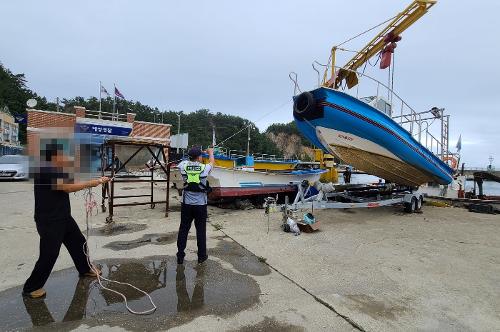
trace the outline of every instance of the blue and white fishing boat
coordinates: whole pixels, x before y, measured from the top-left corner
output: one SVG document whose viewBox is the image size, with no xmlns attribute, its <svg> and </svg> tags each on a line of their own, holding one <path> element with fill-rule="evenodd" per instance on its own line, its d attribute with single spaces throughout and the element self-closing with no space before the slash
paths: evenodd
<svg viewBox="0 0 500 332">
<path fill-rule="evenodd" d="M 342 46 L 372 29 L 359 34 L 332 48 L 328 64 L 324 66 L 323 82 L 320 84 L 320 72 L 313 62 L 313 67 L 318 75 L 318 88 L 308 92 L 304 92 L 294 97 L 294 118 L 299 129 L 312 143 L 358 169 L 401 185 L 416 186 L 431 182 L 445 185 L 452 182 L 454 170 L 446 162 L 457 167 L 458 161 L 457 156 L 449 152 L 449 116 L 445 116 L 442 109 L 434 108 L 428 111 L 416 112 L 392 90 L 392 78 L 387 86 L 376 80 L 355 70 L 365 68 L 369 59 L 378 55 L 381 69 L 391 69 L 394 74 L 393 54 L 404 31 L 426 13 L 436 4 L 436 0 L 414 0 L 408 7 L 386 22 L 390 22 L 367 45 L 358 52 L 342 67 L 335 66 L 337 50 L 351 52 Z M 429 126 L 436 121 L 441 124 L 439 140 L 429 132 Z M 358 97 L 366 93 L 366 80 L 371 86 L 370 93 L 376 92 L 376 96 Z M 298 90 L 296 73 L 295 78 L 290 76 Z M 362 83 L 359 78 L 367 79 Z"/>
<path fill-rule="evenodd" d="M 363 101 L 341 91 L 323 87 L 307 92 L 303 92 L 294 98 L 294 117 L 299 130 L 315 145 L 336 156 L 342 160 L 358 169 L 395 183 L 403 185 L 416 186 L 429 182 L 435 182 L 441 184 L 447 184 L 452 181 L 453 169 L 421 144 L 407 131 L 389 116 Z"/>
</svg>

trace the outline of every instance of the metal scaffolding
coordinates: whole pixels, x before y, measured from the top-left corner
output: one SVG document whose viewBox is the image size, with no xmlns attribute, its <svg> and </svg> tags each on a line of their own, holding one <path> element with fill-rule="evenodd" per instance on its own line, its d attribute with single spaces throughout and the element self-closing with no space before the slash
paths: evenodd
<svg viewBox="0 0 500 332">
<path fill-rule="evenodd" d="M 108 215 L 106 219 L 107 224 L 113 222 L 114 208 L 117 207 L 143 205 L 150 205 L 151 209 L 155 208 L 156 204 L 165 204 L 166 208 L 165 217 L 168 217 L 169 203 L 170 164 L 167 161 L 167 157 L 164 149 L 168 149 L 168 145 L 152 140 L 126 138 L 128 139 L 113 139 L 105 141 L 101 147 L 101 168 L 102 176 L 108 176 L 113 180 L 102 185 L 102 196 L 101 207 L 103 212 L 106 212 L 106 200 L 107 204 Z M 144 175 L 129 175 L 123 176 L 119 174 L 138 153 L 145 150 L 150 153 L 152 162 L 145 164 L 145 169 L 150 174 Z M 137 195 L 115 195 L 115 183 L 150 183 L 150 193 Z M 118 161 L 116 154 L 116 149 L 119 145 L 136 147 L 136 150 L 124 161 Z M 154 201 L 154 183 L 166 183 L 166 200 Z M 142 197 L 148 197 L 149 201 L 141 202 L 115 203 L 115 199 L 139 198 Z M 167 179 L 154 179 L 154 173 L 155 169 L 161 169 L 164 173 Z"/>
</svg>

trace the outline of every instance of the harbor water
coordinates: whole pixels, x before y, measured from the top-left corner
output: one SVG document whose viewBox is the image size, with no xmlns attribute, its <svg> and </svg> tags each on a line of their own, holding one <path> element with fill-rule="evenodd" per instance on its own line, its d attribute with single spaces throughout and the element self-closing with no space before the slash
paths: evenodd
<svg viewBox="0 0 500 332">
<path fill-rule="evenodd" d="M 375 176 L 366 174 L 352 174 L 351 179 L 351 184 L 374 184 L 378 182 L 379 178 Z M 492 196 L 500 196 L 500 183 L 495 182 L 491 181 L 483 181 L 483 190 L 485 195 Z M 466 181 L 465 191 L 467 192 L 472 191 L 475 183 L 471 180 Z M 339 176 L 339 183 L 344 184 L 344 179 L 341 173 Z"/>
<path fill-rule="evenodd" d="M 500 196 L 500 183 L 495 182 L 491 181 L 484 181 L 483 184 L 483 191 L 485 195 L 492 196 Z M 472 180 L 468 180 L 467 182 L 466 180 L 466 186 L 465 188 L 466 192 L 472 191 L 474 187 L 474 183 Z M 476 187 L 476 193 L 478 189 Z"/>
</svg>

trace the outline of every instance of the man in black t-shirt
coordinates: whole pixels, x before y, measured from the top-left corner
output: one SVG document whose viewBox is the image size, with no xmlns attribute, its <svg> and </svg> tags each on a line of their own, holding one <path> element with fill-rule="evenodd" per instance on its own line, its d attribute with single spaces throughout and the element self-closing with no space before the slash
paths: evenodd
<svg viewBox="0 0 500 332">
<path fill-rule="evenodd" d="M 66 247 L 81 277 L 96 277 L 97 275 L 94 271 L 100 272 L 96 267 L 92 269 L 87 260 L 84 250 L 87 250 L 85 243 L 85 238 L 71 215 L 69 193 L 96 186 L 109 181 L 108 177 L 102 177 L 98 179 L 76 183 L 70 179 L 67 170 L 73 167 L 73 162 L 64 154 L 62 145 L 56 143 L 46 144 L 42 157 L 44 161 L 39 170 L 34 176 L 35 211 L 34 215 L 37 231 L 40 236 L 39 256 L 32 273 L 23 287 L 23 295 L 32 298 L 44 297 L 47 293 L 42 288 L 46 282 L 58 257 L 62 243 Z"/>
</svg>

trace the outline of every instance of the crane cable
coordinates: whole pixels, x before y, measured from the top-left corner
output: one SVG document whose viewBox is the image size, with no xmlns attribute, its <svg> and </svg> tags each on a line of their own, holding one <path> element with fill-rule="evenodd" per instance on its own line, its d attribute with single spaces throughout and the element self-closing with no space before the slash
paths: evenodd
<svg viewBox="0 0 500 332">
<path fill-rule="evenodd" d="M 342 51 L 359 53 L 359 51 L 354 51 L 339 47 L 365 34 L 395 19 L 399 14 L 396 15 L 358 34 L 353 36 L 338 44 L 334 46 L 337 49 Z M 325 73 L 327 73 L 330 67 L 331 62 L 332 58 L 332 54 L 330 53 L 325 70 Z"/>
<path fill-rule="evenodd" d="M 361 36 L 379 27 L 384 24 L 385 24 L 399 16 L 399 14 L 398 14 L 372 27 L 348 39 L 337 45 L 335 46 L 338 47 L 339 47 Z"/>
<path fill-rule="evenodd" d="M 259 122 L 260 121 L 271 114 L 279 110 L 285 106 L 293 100 L 291 99 L 288 100 L 277 107 L 273 109 L 256 120 L 255 122 Z M 214 146 L 214 147 L 218 147 L 224 143 L 225 142 L 234 137 L 238 134 L 252 126 L 253 126 L 253 123 L 251 121 L 248 125 L 241 129 L 225 139 Z"/>
</svg>

